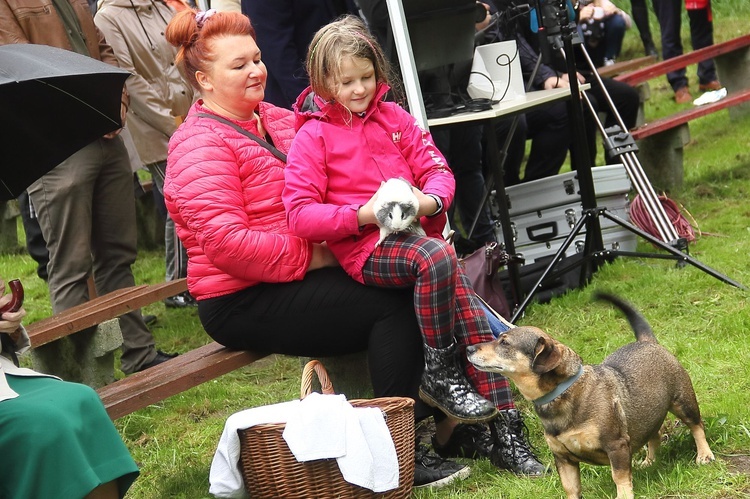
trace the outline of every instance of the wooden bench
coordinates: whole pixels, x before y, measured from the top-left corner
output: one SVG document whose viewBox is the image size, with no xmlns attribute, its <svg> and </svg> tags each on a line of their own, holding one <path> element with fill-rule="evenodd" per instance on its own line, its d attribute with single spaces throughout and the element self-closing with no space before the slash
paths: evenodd
<svg viewBox="0 0 750 499">
<path fill-rule="evenodd" d="M 656 57 L 652 55 L 623 61 L 620 61 L 608 66 L 604 66 L 597 68 L 597 72 L 601 78 L 612 77 L 633 71 L 656 62 Z"/>
<path fill-rule="evenodd" d="M 680 111 L 673 115 L 653 121 L 645 120 L 645 124 L 630 131 L 639 148 L 639 159 L 652 184 L 660 190 L 669 191 L 680 188 L 683 182 L 683 149 L 690 139 L 688 122 L 724 109 L 729 109 L 730 118 L 738 117 L 750 111 L 750 106 L 740 104 L 750 103 L 750 35 L 745 35 L 734 39 L 690 52 L 674 58 L 659 62 L 637 70 L 615 76 L 615 80 L 638 86 L 642 97 L 641 104 L 648 98 L 648 81 L 667 73 L 710 58 L 715 61 L 719 78 L 728 93 L 727 97 L 715 103 L 698 106 Z M 646 115 L 642 108 L 641 114 Z"/>
<path fill-rule="evenodd" d="M 269 355 L 265 353 L 232 350 L 214 342 L 202 346 L 181 354 L 168 361 L 113 382 L 113 355 L 103 363 L 110 365 L 109 379 L 78 380 L 95 387 L 110 417 L 114 420 L 252 363 Z M 187 290 L 186 279 L 178 280 L 150 285 L 141 285 L 116 291 L 93 299 L 86 303 L 26 326 L 35 354 L 38 348 L 75 333 L 80 333 L 88 328 L 109 323 L 114 326 L 111 331 L 98 331 L 92 334 L 116 334 L 114 340 L 107 342 L 116 349 L 122 342 L 116 317 Z M 366 358 L 364 352 L 332 358 L 321 359 L 340 393 L 346 393 L 351 397 L 364 397 L 370 388 L 368 370 L 362 368 Z M 39 369 L 45 372 L 54 372 L 48 369 Z M 71 379 L 62 374 L 62 379 Z"/>
<path fill-rule="evenodd" d="M 113 420 L 131 413 L 239 368 L 250 364 L 269 355 L 264 353 L 231 350 L 215 342 L 211 343 L 190 351 L 168 361 L 140 372 L 130 375 L 125 378 L 100 388 L 97 391 L 108 413 Z"/>
<path fill-rule="evenodd" d="M 94 298 L 87 302 L 26 326 L 31 342 L 34 365 L 40 371 L 55 374 L 65 379 L 81 382 L 96 387 L 109 383 L 114 379 L 114 352 L 122 343 L 122 337 L 117 319 L 122 315 L 180 293 L 187 289 L 185 278 L 151 285 L 141 285 L 122 289 Z M 62 342 L 52 343 L 78 332 L 76 346 L 73 352 L 68 344 Z"/>
</svg>

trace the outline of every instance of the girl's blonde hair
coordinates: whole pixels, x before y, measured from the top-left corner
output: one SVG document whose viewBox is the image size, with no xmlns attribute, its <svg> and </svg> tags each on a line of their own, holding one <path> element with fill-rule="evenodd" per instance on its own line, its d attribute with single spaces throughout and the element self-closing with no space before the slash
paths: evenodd
<svg viewBox="0 0 750 499">
<path fill-rule="evenodd" d="M 306 67 L 313 92 L 327 101 L 333 100 L 338 91 L 341 79 L 341 69 L 342 61 L 348 57 L 355 57 L 369 60 L 373 65 L 377 82 L 389 84 L 392 79 L 391 67 L 386 58 L 382 49 L 360 18 L 352 15 L 346 15 L 323 27 L 314 35 L 308 50 Z"/>
</svg>

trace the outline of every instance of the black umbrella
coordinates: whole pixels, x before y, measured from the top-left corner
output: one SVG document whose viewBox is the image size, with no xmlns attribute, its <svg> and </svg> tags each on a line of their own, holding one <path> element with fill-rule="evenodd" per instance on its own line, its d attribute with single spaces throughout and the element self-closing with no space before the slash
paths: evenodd
<svg viewBox="0 0 750 499">
<path fill-rule="evenodd" d="M 0 152 L 0 200 L 9 200 L 21 194 L 28 186 L 78 150 L 105 134 L 120 128 L 121 93 L 125 81 L 130 73 L 106 63 L 66 50 L 44 45 L 28 44 L 0 45 Z"/>
</svg>

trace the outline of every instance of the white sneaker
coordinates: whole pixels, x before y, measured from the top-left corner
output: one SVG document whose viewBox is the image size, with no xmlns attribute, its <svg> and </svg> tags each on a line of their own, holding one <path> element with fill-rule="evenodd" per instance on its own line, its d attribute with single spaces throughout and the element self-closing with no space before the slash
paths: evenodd
<svg viewBox="0 0 750 499">
<path fill-rule="evenodd" d="M 614 65 L 616 61 L 613 59 L 609 59 L 605 58 L 604 61 L 604 67 Z"/>
</svg>

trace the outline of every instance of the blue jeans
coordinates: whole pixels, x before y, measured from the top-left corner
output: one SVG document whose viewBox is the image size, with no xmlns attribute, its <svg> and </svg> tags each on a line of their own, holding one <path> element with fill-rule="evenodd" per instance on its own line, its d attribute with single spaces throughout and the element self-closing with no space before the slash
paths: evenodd
<svg viewBox="0 0 750 499">
<path fill-rule="evenodd" d="M 479 300 L 487 318 L 493 335 L 497 338 L 502 334 L 506 332 L 514 326 L 509 323 L 500 316 L 501 315 L 485 304 L 483 300 Z"/>
</svg>

